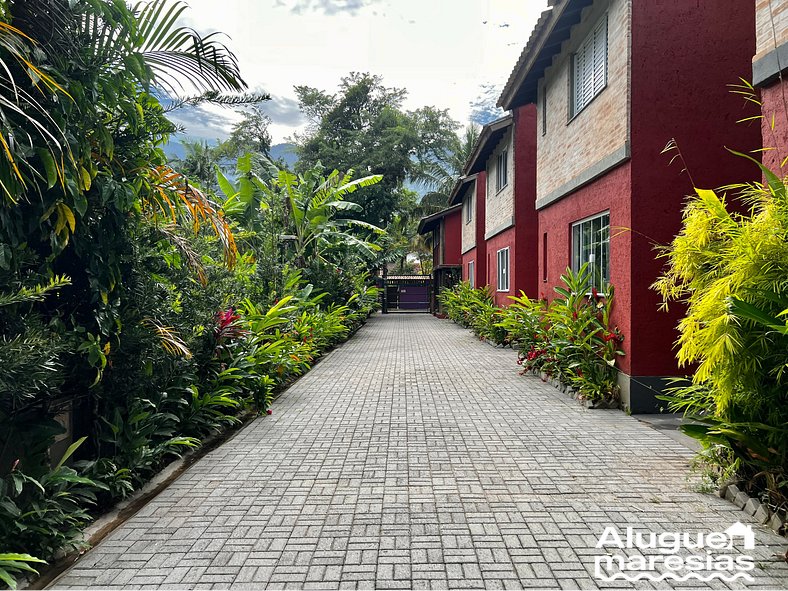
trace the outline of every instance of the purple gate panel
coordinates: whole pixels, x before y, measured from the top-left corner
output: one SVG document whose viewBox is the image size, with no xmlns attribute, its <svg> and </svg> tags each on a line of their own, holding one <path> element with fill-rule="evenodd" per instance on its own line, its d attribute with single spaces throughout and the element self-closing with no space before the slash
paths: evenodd
<svg viewBox="0 0 788 591">
<path fill-rule="evenodd" d="M 408 310 L 412 310 L 425 309 L 429 308 L 429 285 L 404 285 L 399 287 L 398 299 L 399 309 Z"/>
</svg>

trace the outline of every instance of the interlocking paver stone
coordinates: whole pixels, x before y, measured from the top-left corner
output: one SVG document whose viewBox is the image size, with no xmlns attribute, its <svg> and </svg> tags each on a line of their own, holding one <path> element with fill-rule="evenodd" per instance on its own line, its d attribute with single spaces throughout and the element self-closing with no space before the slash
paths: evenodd
<svg viewBox="0 0 788 591">
<path fill-rule="evenodd" d="M 773 555 L 785 551 L 786 542 L 716 495 L 696 493 L 688 470 L 692 451 L 622 412 L 587 410 L 534 377 L 518 375 L 514 351 L 485 345 L 454 324 L 424 315 L 378 315 L 276 400 L 272 416 L 260 418 L 189 468 L 182 476 L 78 562 L 55 583 L 55 588 L 268 588 L 272 589 L 469 588 L 513 589 L 532 588 L 743 588 L 742 581 L 605 583 L 594 579 L 595 543 L 606 526 L 637 527 L 639 531 L 722 531 L 737 521 L 752 524 L 756 534 L 754 588 L 788 588 L 788 566 Z"/>
</svg>

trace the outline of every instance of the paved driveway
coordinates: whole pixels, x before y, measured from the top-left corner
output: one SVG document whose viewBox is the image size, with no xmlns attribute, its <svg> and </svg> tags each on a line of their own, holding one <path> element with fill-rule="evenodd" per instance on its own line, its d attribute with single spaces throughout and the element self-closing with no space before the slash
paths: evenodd
<svg viewBox="0 0 788 591">
<path fill-rule="evenodd" d="M 682 445 L 619 411 L 586 410 L 534 377 L 519 377 L 513 351 L 493 348 L 452 323 L 423 315 L 375 316 L 351 341 L 334 351 L 274 403 L 274 414 L 254 421 L 229 442 L 205 456 L 159 496 L 90 552 L 56 583 L 57 588 L 376 588 L 589 588 L 742 587 L 743 579 L 733 581 L 604 582 L 595 577 L 596 542 L 606 526 L 635 527 L 641 532 L 722 531 L 746 517 L 732 505 L 713 495 L 696 493 L 688 469 L 692 453 Z M 756 525 L 756 549 L 745 551 L 758 561 L 750 588 L 788 588 L 788 567 L 772 557 L 786 548 L 785 540 Z"/>
</svg>

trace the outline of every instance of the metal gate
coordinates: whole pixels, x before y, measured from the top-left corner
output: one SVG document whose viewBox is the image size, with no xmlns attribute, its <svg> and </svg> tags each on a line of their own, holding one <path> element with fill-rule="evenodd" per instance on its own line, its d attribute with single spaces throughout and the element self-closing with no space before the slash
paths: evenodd
<svg viewBox="0 0 788 591">
<path fill-rule="evenodd" d="M 430 275 L 397 275 L 383 277 L 384 284 L 382 308 L 383 313 L 398 312 L 420 312 L 429 313 L 431 309 L 432 279 Z"/>
</svg>

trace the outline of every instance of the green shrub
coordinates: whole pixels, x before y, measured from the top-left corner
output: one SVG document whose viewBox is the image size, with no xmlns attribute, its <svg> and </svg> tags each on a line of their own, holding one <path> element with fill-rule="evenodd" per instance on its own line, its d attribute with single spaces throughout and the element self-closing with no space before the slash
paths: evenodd
<svg viewBox="0 0 788 591">
<path fill-rule="evenodd" d="M 87 509 L 95 505 L 97 491 L 107 489 L 105 485 L 80 475 L 74 469 L 63 465 L 83 442 L 84 438 L 71 445 L 58 464 L 48 471 L 37 477 L 22 472 L 17 464 L 0 482 L 0 547 L 18 552 L 32 553 L 41 556 L 52 556 L 59 549 L 67 546 L 80 547 L 82 530 L 91 519 Z"/>
<path fill-rule="evenodd" d="M 500 344 L 516 343 L 520 352 L 518 361 L 524 369 L 543 372 L 572 386 L 584 398 L 594 401 L 617 401 L 618 395 L 616 359 L 624 353 L 620 348 L 623 338 L 619 330 L 611 325 L 610 317 L 614 302 L 614 288 L 606 285 L 604 295 L 600 295 L 592 285 L 592 274 L 585 265 L 577 273 L 569 270 L 561 277 L 562 285 L 555 288 L 557 295 L 548 307 L 545 302 L 531 300 L 527 296 L 511 297 L 511 305 L 501 308 L 496 307 L 488 288 L 471 288 L 467 281 L 450 290 L 444 290 L 440 297 L 449 317 L 460 325 L 470 328 L 481 338 Z"/>
<path fill-rule="evenodd" d="M 45 564 L 45 561 L 34 557 L 28 554 L 10 553 L 0 553 L 0 580 L 12 590 L 17 588 L 17 583 L 16 578 L 21 575 L 28 574 L 36 575 L 39 573 L 28 563 L 41 563 Z"/>
<path fill-rule="evenodd" d="M 743 481 L 775 508 L 785 508 L 788 503 L 788 402 L 786 385 L 788 357 L 788 200 L 785 182 L 762 166 L 767 183 L 753 183 L 725 188 L 736 193 L 751 208 L 745 215 L 730 212 L 724 195 L 698 189 L 684 210 L 682 230 L 663 254 L 669 264 L 666 272 L 653 286 L 662 294 L 666 305 L 673 300 L 686 303 L 687 313 L 679 324 L 678 359 L 681 364 L 697 366 L 690 385 L 677 386 L 668 398 L 671 407 L 695 419 L 695 424 L 685 426 L 683 430 L 703 443 L 704 457 L 721 479 L 730 476 Z"/>
</svg>

